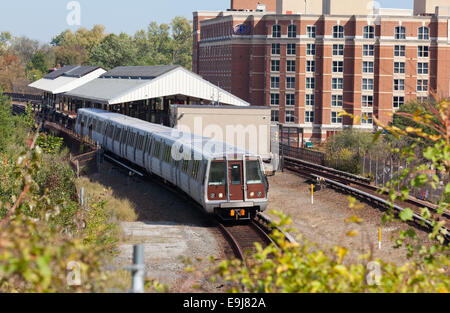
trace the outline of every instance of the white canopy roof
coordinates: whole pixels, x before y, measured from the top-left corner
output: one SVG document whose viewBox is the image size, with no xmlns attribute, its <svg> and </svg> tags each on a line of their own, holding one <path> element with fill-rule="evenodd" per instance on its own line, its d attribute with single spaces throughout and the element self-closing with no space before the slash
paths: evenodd
<svg viewBox="0 0 450 313">
<path fill-rule="evenodd" d="M 67 76 L 63 74 L 55 78 L 51 78 L 45 77 L 29 85 L 29 87 L 35 88 L 53 94 L 61 94 L 70 91 L 83 85 L 97 78 L 106 72 L 103 68 L 98 68 L 82 76 Z"/>
<path fill-rule="evenodd" d="M 67 93 L 68 97 L 92 101 L 104 104 L 116 104 L 170 96 L 181 95 L 188 97 L 220 102 L 221 104 L 225 104 L 237 106 L 250 106 L 249 103 L 214 85 L 201 77 L 187 70 L 180 66 L 154 67 L 131 67 L 117 68 L 86 84 Z"/>
</svg>

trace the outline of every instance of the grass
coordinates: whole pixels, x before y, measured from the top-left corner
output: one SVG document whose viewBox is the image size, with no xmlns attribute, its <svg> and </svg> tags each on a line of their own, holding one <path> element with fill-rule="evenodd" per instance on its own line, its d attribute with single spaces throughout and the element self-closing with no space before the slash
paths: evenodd
<svg viewBox="0 0 450 313">
<path fill-rule="evenodd" d="M 138 218 L 133 205 L 128 199 L 124 199 L 116 198 L 113 193 L 111 189 L 109 189 L 97 182 L 93 182 L 88 178 L 84 177 L 80 177 L 76 183 L 78 191 L 83 187 L 85 188 L 85 200 L 89 199 L 89 201 L 100 202 L 105 202 L 105 209 L 113 213 L 114 217 L 119 221 L 124 222 L 135 222 Z"/>
</svg>

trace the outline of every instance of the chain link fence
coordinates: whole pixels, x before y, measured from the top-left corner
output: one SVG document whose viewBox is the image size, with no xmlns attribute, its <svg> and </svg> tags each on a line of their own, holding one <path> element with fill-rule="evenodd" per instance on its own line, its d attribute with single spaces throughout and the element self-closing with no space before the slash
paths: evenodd
<svg viewBox="0 0 450 313">
<path fill-rule="evenodd" d="M 441 198 L 444 193 L 445 187 L 448 181 L 448 177 L 440 177 L 440 182 L 435 186 L 438 188 L 434 189 L 429 183 L 422 187 L 414 188 L 410 187 L 411 179 L 412 181 L 416 175 L 411 173 L 419 164 L 415 162 L 408 163 L 407 161 L 393 158 L 384 158 L 374 157 L 369 154 L 364 154 L 362 157 L 361 174 L 364 176 L 370 177 L 377 186 L 385 186 L 387 182 L 394 179 L 396 180 L 402 179 L 396 190 L 400 190 L 402 186 L 409 186 L 411 189 L 410 195 L 422 200 L 429 201 L 436 204 Z M 437 172 L 429 165 L 427 170 L 421 173 L 427 174 L 428 178 L 431 179 Z M 410 174 L 404 179 L 401 178 L 401 174 L 405 169 L 409 169 Z"/>
</svg>

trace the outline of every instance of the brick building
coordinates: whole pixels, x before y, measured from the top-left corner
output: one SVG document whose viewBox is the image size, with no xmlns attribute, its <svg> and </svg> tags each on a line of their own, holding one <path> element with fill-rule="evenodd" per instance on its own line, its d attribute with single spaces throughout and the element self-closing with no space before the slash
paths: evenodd
<svg viewBox="0 0 450 313">
<path fill-rule="evenodd" d="M 229 10 L 218 12 L 194 12 L 194 37 L 193 70 L 206 79 L 252 104 L 272 107 L 272 121 L 303 129 L 306 139 L 323 140 L 332 132 L 348 127 L 373 130 L 373 115 L 385 122 L 391 119 L 391 113 L 408 100 L 428 98 L 428 89 L 435 91 L 442 97 L 450 97 L 450 0 L 414 0 L 414 10 L 372 8 L 369 0 L 326 0 L 322 1 L 306 0 L 233 0 Z M 342 109 L 357 116 L 361 116 L 361 121 L 338 116 Z"/>
</svg>

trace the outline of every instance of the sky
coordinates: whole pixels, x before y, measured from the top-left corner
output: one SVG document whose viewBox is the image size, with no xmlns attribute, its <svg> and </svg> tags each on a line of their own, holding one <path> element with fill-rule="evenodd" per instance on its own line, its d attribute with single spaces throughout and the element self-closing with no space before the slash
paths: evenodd
<svg viewBox="0 0 450 313">
<path fill-rule="evenodd" d="M 230 0 L 106 0 L 78 0 L 80 15 L 76 14 L 77 8 L 72 6 L 69 10 L 67 6 L 74 1 L 68 0 L 0 0 L 0 31 L 9 31 L 15 36 L 26 36 L 46 44 L 54 37 L 65 29 L 77 30 L 79 26 L 91 29 L 94 24 L 105 24 L 107 33 L 118 33 L 123 32 L 133 35 L 136 31 L 147 28 L 148 24 L 153 21 L 160 23 L 168 23 L 176 16 L 183 16 L 192 20 L 192 12 L 206 10 L 224 10 L 230 7 Z M 381 7 L 390 8 L 412 8 L 414 0 L 379 0 Z M 80 26 L 76 25 L 78 21 L 76 16 L 80 16 Z"/>
</svg>

